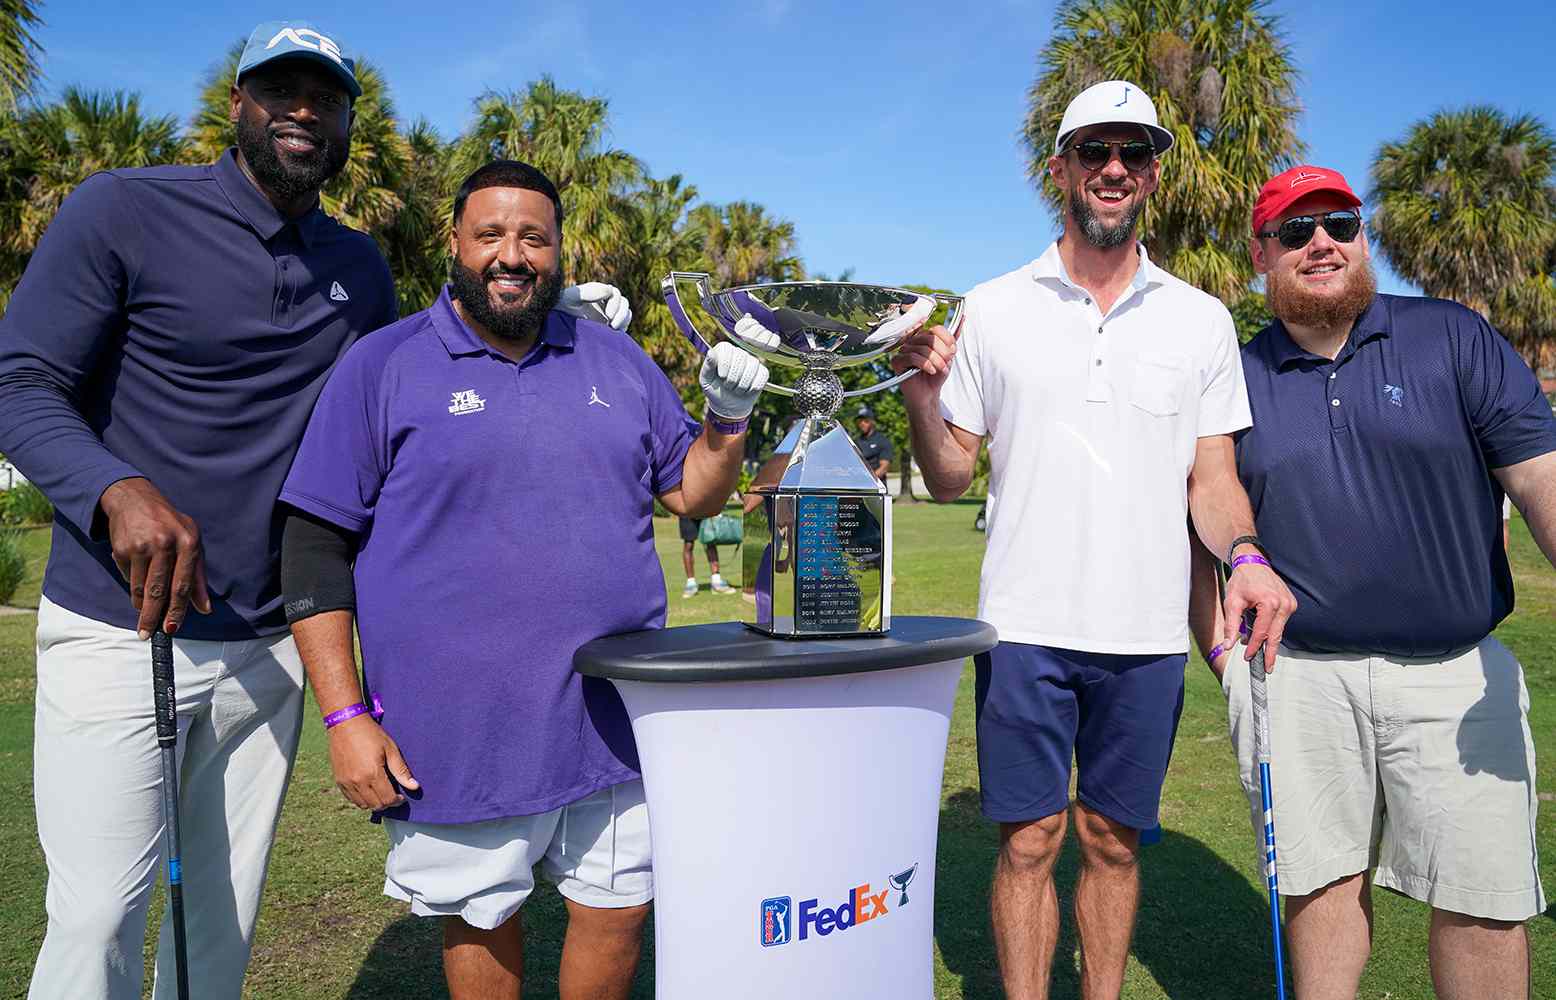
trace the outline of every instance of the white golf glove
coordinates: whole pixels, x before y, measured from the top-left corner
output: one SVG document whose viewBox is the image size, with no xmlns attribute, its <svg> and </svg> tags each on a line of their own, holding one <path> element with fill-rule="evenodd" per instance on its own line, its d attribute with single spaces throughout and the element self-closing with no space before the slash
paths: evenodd
<svg viewBox="0 0 1556 1000">
<path fill-rule="evenodd" d="M 925 322 L 936 306 L 936 300 L 928 296 L 920 296 L 915 304 L 908 311 L 897 317 L 888 321 L 866 339 L 865 344 L 870 346 L 894 343 L 914 332 Z"/>
<path fill-rule="evenodd" d="M 781 341 L 780 335 L 768 329 L 747 313 L 737 322 L 734 331 L 735 335 L 742 340 L 760 349 L 772 351 L 777 349 Z"/>
<path fill-rule="evenodd" d="M 629 302 L 615 286 L 601 282 L 588 282 L 583 284 L 567 287 L 562 291 L 558 305 L 559 309 L 577 317 L 603 322 L 615 330 L 624 331 L 633 317 Z"/>
<path fill-rule="evenodd" d="M 702 365 L 699 380 L 706 397 L 709 412 L 720 420 L 735 422 L 746 419 L 753 410 L 756 400 L 769 378 L 768 369 L 761 361 L 732 344 L 725 342 L 716 345 L 708 353 Z"/>
</svg>

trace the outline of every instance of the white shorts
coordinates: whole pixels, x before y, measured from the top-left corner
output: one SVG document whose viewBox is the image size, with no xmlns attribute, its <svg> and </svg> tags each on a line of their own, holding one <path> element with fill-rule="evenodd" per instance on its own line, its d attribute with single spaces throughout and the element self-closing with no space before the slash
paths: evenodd
<svg viewBox="0 0 1556 1000">
<path fill-rule="evenodd" d="M 640 779 L 614 785 L 550 812 L 464 824 L 426 824 L 388 819 L 383 821 L 390 838 L 384 894 L 411 903 L 411 913 L 422 916 L 458 916 L 475 928 L 496 929 L 518 911 L 534 888 L 533 867 L 539 862 L 564 897 L 587 907 L 622 908 L 648 903 L 653 898 L 652 853 L 644 788 Z"/>
<path fill-rule="evenodd" d="M 1310 654 L 1282 647 L 1275 671 L 1267 677 L 1271 735 L 1271 779 L 1280 892 L 1289 895 L 1306 895 L 1342 878 L 1376 868 L 1372 882 L 1444 910 L 1495 920 L 1522 921 L 1543 911 L 1547 904 L 1538 875 L 1534 746 L 1527 720 L 1529 701 L 1520 664 L 1498 640 L 1489 637 L 1469 651 L 1443 660 Z M 1250 803 L 1262 870 L 1262 808 L 1255 764 L 1249 672 L 1238 646 L 1222 678 L 1242 783 Z"/>
</svg>

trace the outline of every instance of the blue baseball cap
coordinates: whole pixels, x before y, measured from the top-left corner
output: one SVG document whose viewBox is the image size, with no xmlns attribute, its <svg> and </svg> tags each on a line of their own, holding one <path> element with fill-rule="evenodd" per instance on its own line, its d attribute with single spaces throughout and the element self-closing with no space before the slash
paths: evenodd
<svg viewBox="0 0 1556 1000">
<path fill-rule="evenodd" d="M 308 58 L 316 61 L 334 72 L 345 86 L 353 100 L 361 96 L 362 90 L 356 78 L 354 60 L 346 55 L 336 40 L 313 25 L 303 21 L 270 21 L 258 25 L 248 38 L 238 64 L 237 79 L 256 68 L 279 58 Z"/>
</svg>

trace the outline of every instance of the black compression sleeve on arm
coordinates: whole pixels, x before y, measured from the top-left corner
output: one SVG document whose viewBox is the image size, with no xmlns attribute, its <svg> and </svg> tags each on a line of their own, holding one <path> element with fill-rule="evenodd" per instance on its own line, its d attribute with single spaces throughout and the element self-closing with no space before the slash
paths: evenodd
<svg viewBox="0 0 1556 1000">
<path fill-rule="evenodd" d="M 355 596 L 352 566 L 360 542 L 357 534 L 301 511 L 290 509 L 283 525 L 281 561 L 281 582 L 286 618 L 290 624 L 323 612 L 338 610 L 355 610 Z"/>
</svg>

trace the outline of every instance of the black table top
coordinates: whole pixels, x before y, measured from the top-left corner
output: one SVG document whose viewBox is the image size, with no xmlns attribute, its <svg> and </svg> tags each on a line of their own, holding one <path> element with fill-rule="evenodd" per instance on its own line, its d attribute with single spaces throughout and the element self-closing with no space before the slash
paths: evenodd
<svg viewBox="0 0 1556 1000">
<path fill-rule="evenodd" d="M 774 639 L 734 622 L 640 631 L 601 638 L 585 644 L 574 655 L 574 669 L 583 675 L 612 679 L 669 682 L 737 681 L 812 677 L 884 670 L 960 659 L 989 650 L 998 642 L 994 627 L 975 619 L 922 616 L 893 616 L 891 630 L 886 636 L 831 639 Z"/>
</svg>

